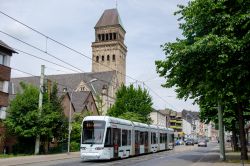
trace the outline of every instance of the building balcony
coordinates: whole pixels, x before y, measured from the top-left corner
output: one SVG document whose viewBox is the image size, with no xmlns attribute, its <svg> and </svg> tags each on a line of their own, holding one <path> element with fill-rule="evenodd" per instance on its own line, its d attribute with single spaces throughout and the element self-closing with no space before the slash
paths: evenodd
<svg viewBox="0 0 250 166">
<path fill-rule="evenodd" d="M 170 123 L 176 123 L 176 120 L 170 120 Z"/>
<path fill-rule="evenodd" d="M 182 121 L 178 120 L 175 121 L 177 122 L 175 123 L 182 124 Z"/>
<path fill-rule="evenodd" d="M 8 105 L 8 93 L 7 93 L 0 91 L 0 106 L 5 107 L 9 106 Z"/>
<path fill-rule="evenodd" d="M 175 129 L 182 129 L 182 126 L 170 126 L 170 128 Z"/>
<path fill-rule="evenodd" d="M 1 65 L 0 63 L 0 74 L 1 72 L 0 76 L 0 80 L 9 81 L 10 81 L 11 68 L 7 66 Z"/>
</svg>

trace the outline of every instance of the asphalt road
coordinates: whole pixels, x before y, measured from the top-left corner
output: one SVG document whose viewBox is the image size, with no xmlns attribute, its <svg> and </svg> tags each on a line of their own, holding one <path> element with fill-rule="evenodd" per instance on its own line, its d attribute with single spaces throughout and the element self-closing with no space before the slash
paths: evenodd
<svg viewBox="0 0 250 166">
<path fill-rule="evenodd" d="M 169 166 L 212 166 L 215 162 L 219 161 L 218 144 L 216 143 L 211 143 L 206 147 L 197 147 L 197 145 L 193 146 L 188 146 L 182 145 L 182 147 L 178 147 L 173 151 L 167 151 L 139 156 L 125 159 L 112 161 L 90 161 L 92 162 L 81 161 L 80 158 L 76 158 L 52 161 L 36 163 L 29 164 L 25 164 L 25 166 L 70 166 L 108 166 L 117 166 L 115 165 L 124 166 L 164 166 L 168 165 Z"/>
</svg>

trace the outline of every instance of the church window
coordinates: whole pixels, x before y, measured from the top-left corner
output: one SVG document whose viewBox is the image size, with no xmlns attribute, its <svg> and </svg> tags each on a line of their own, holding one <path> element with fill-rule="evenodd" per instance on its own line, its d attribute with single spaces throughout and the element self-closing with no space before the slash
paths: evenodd
<svg viewBox="0 0 250 166">
<path fill-rule="evenodd" d="M 102 39 L 100 40 L 104 41 L 104 39 L 105 35 L 103 33 L 102 35 Z"/>
<path fill-rule="evenodd" d="M 109 35 L 107 33 L 106 36 L 106 40 L 109 40 L 109 37 L 108 39 Z"/>
<path fill-rule="evenodd" d="M 113 33 L 114 39 L 115 41 L 117 36 L 116 34 L 117 33 Z"/>
<path fill-rule="evenodd" d="M 99 56 L 96 56 L 96 62 L 99 62 Z"/>
<path fill-rule="evenodd" d="M 102 57 L 102 61 L 104 61 L 104 54 Z"/>
<path fill-rule="evenodd" d="M 112 39 L 112 33 L 109 33 L 110 39 L 111 41 Z"/>
<path fill-rule="evenodd" d="M 115 60 L 115 54 L 113 54 L 112 59 L 114 62 Z"/>
<path fill-rule="evenodd" d="M 102 35 L 98 34 L 98 41 L 101 41 L 101 36 Z"/>
<path fill-rule="evenodd" d="M 110 61 L 110 57 L 111 56 L 107 55 L 107 61 Z"/>
</svg>

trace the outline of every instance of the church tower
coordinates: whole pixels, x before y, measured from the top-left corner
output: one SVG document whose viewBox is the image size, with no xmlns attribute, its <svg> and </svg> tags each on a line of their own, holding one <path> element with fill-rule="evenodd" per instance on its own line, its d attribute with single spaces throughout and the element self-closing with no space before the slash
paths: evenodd
<svg viewBox="0 0 250 166">
<path fill-rule="evenodd" d="M 93 57 L 92 66 L 92 72 L 112 71 L 116 71 L 119 85 L 124 84 L 125 84 L 126 78 L 125 76 L 126 72 L 126 58 L 127 48 L 125 44 L 124 43 L 125 34 L 126 32 L 123 26 L 120 18 L 117 9 L 109 9 L 104 11 L 104 12 L 95 26 L 95 40 L 92 44 L 92 59 Z"/>
</svg>

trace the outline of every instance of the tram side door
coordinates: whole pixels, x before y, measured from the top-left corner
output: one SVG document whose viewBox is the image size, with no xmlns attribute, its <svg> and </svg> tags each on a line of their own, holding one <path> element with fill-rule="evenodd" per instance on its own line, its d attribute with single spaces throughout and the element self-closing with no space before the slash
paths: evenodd
<svg viewBox="0 0 250 166">
<path fill-rule="evenodd" d="M 114 158 L 118 158 L 119 156 L 119 147 L 121 143 L 121 129 L 115 128 L 113 130 L 113 139 L 114 143 L 113 141 L 114 145 Z"/>
<path fill-rule="evenodd" d="M 139 155 L 140 153 L 140 140 L 139 135 L 140 137 L 140 132 L 136 130 L 135 131 L 135 155 Z"/>
<path fill-rule="evenodd" d="M 145 137 L 145 153 L 146 153 L 150 152 L 148 150 L 149 144 L 148 137 L 149 135 L 147 130 L 145 133 L 144 131 Z"/>
</svg>

